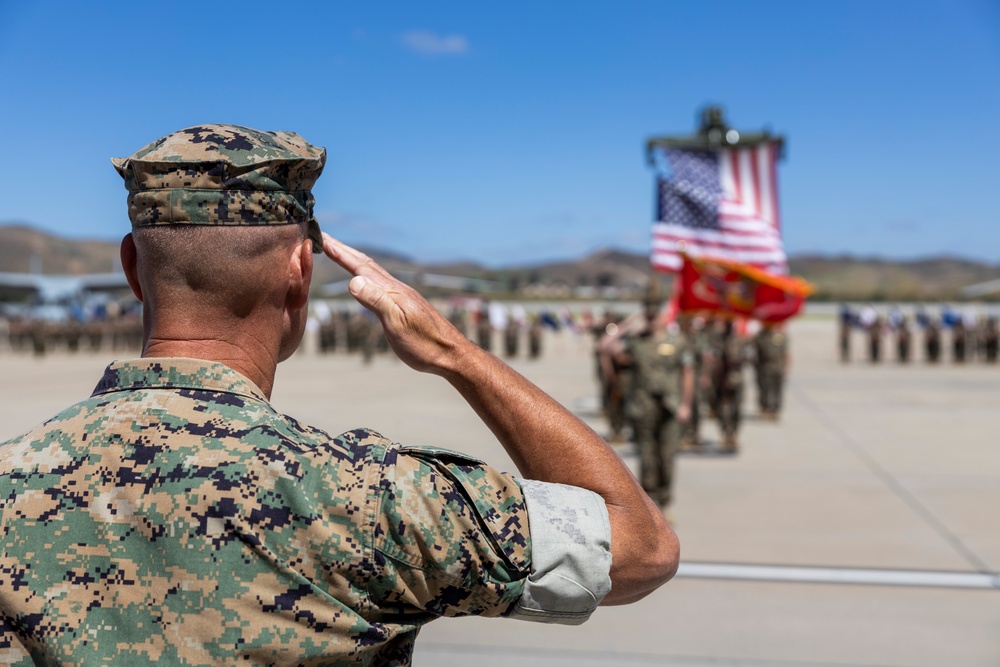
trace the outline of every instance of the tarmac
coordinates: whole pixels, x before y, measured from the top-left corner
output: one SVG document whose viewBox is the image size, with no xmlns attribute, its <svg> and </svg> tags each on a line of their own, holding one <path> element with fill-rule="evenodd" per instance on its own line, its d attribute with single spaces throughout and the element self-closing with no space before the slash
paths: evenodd
<svg viewBox="0 0 1000 667">
<path fill-rule="evenodd" d="M 415 666 L 552 666 L 791 667 L 1000 666 L 1000 418 L 1000 366 L 884 362 L 838 362 L 834 319 L 805 316 L 791 324 L 792 367 L 780 423 L 757 420 L 753 387 L 746 392 L 740 452 L 733 457 L 716 452 L 717 425 L 705 424 L 706 452 L 680 457 L 674 514 L 682 548 L 682 565 L 676 579 L 635 605 L 599 609 L 590 621 L 576 628 L 493 619 L 445 619 L 427 625 L 417 642 Z M 513 464 L 473 412 L 442 379 L 413 372 L 389 354 L 365 367 L 358 356 L 318 355 L 310 346 L 279 367 L 273 402 L 278 409 L 335 433 L 366 425 L 397 441 L 459 449 L 510 471 Z M 111 356 L 58 353 L 39 359 L 0 350 L 0 439 L 14 436 L 89 394 Z M 542 360 L 515 359 L 512 365 L 604 434 L 607 427 L 597 408 L 590 337 L 566 332 L 547 334 Z M 617 448 L 632 467 L 637 463 L 631 444 Z M 856 358 L 862 351 L 860 335 L 855 341 Z"/>
</svg>

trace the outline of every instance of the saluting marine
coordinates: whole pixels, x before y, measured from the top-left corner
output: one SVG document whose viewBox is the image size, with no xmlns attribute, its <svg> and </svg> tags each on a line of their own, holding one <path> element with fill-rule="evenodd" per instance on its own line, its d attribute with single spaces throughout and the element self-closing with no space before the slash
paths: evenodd
<svg viewBox="0 0 1000 667">
<path fill-rule="evenodd" d="M 132 232 L 121 241 L 122 264 L 130 286 L 144 307 L 143 357 L 110 363 L 91 396 L 0 447 L 0 660 L 3 664 L 170 665 L 409 665 L 418 629 L 441 616 L 477 615 L 571 624 L 584 623 L 598 605 L 637 601 L 671 577 L 678 565 L 676 535 L 615 452 L 589 427 L 512 369 L 472 344 L 421 296 L 364 255 L 319 231 L 311 190 L 326 161 L 326 151 L 289 132 L 265 132 L 232 125 L 198 125 L 169 135 L 114 163 L 128 190 Z M 351 274 L 350 294 L 378 318 L 398 357 L 412 368 L 440 376 L 459 391 L 526 476 L 518 478 L 459 452 L 400 444 L 364 427 L 334 436 L 279 412 L 270 402 L 277 364 L 293 355 L 306 329 L 314 252 L 322 252 Z"/>
<path fill-rule="evenodd" d="M 629 369 L 631 377 L 626 394 L 625 412 L 632 425 L 633 433 L 640 459 L 640 481 L 647 494 L 666 510 L 673 498 L 674 461 L 679 444 L 681 424 L 690 418 L 694 384 L 694 362 L 692 353 L 681 335 L 667 330 L 657 321 L 662 300 L 649 295 L 644 301 L 644 322 L 641 329 L 624 337 L 624 348 L 617 356 L 620 365 Z"/>
</svg>

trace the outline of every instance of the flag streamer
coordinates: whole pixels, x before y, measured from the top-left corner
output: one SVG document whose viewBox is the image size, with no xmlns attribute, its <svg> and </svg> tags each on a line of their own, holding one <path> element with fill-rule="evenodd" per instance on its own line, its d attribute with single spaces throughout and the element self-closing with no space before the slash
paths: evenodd
<svg viewBox="0 0 1000 667">
<path fill-rule="evenodd" d="M 812 293 L 814 287 L 800 278 L 771 274 L 757 267 L 725 259 L 693 258 L 681 252 L 681 270 L 677 279 L 675 291 L 678 309 L 682 312 L 705 311 L 752 318 L 767 322 L 780 322 L 798 313 L 808 295 Z"/>
</svg>

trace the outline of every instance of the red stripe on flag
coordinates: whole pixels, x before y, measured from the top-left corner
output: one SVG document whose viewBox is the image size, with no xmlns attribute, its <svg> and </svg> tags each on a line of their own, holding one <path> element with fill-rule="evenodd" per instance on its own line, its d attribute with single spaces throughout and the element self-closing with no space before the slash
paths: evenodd
<svg viewBox="0 0 1000 667">
<path fill-rule="evenodd" d="M 652 265 L 659 270 L 674 271 L 680 267 L 680 252 L 687 252 L 693 256 L 713 257 L 740 262 L 778 274 L 787 273 L 787 263 L 780 235 L 777 189 L 777 167 L 778 148 L 775 143 L 748 149 L 723 150 L 719 156 L 719 176 L 723 191 L 717 210 L 717 227 L 709 228 L 689 226 L 677 221 L 660 221 L 653 229 Z M 727 170 L 729 178 L 722 181 L 722 176 Z"/>
</svg>

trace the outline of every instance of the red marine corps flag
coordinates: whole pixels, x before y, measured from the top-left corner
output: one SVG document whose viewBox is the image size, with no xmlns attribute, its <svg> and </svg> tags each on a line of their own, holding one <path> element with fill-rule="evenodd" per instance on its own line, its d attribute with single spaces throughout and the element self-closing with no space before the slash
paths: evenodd
<svg viewBox="0 0 1000 667">
<path fill-rule="evenodd" d="M 805 299 L 812 291 L 812 286 L 798 278 L 772 274 L 739 262 L 693 258 L 681 253 L 682 267 L 675 283 L 675 298 L 679 312 L 705 311 L 718 312 L 772 322 L 782 321 L 798 313 Z"/>
</svg>

